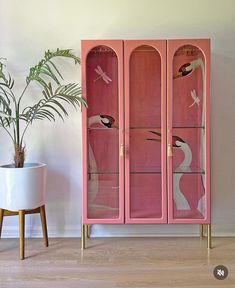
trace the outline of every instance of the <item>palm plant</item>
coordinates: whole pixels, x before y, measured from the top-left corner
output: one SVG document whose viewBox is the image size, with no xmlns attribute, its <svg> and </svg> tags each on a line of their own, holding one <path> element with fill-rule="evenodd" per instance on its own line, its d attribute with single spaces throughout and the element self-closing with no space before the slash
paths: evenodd
<svg viewBox="0 0 235 288">
<path fill-rule="evenodd" d="M 80 59 L 72 53 L 71 49 L 64 50 L 58 49 L 55 51 L 46 51 L 44 56 L 37 65 L 31 68 L 26 80 L 26 84 L 23 90 L 17 98 L 13 90 L 14 86 L 14 80 L 8 72 L 2 58 L 0 58 L 0 125 L 6 132 L 13 142 L 14 148 L 14 159 L 15 167 L 19 168 L 24 166 L 25 154 L 25 149 L 24 140 L 25 134 L 34 120 L 41 120 L 46 119 L 51 121 L 55 121 L 57 115 L 63 120 L 65 116 L 68 116 L 68 112 L 64 106 L 64 103 L 71 104 L 76 108 L 87 104 L 81 96 L 81 87 L 76 83 L 70 83 L 63 86 L 60 82 L 63 78 L 58 68 L 55 64 L 53 60 L 59 57 L 66 57 L 74 60 L 75 65 L 80 63 Z M 29 86 L 33 81 L 38 83 L 42 89 L 42 93 L 38 102 L 32 106 L 22 107 L 22 100 Z"/>
</svg>

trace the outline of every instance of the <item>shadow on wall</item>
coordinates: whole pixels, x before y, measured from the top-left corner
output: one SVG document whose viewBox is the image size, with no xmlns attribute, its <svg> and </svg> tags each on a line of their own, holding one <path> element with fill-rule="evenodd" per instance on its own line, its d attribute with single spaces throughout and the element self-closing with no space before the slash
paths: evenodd
<svg viewBox="0 0 235 288">
<path fill-rule="evenodd" d="M 49 236 L 60 235 L 65 235 L 66 225 L 66 216 L 68 219 L 68 215 L 71 214 L 70 208 L 72 199 L 71 194 L 71 186 L 68 180 L 63 173 L 59 172 L 60 171 L 51 170 L 50 167 L 47 167 L 47 181 L 46 204 L 46 211 L 48 231 Z M 27 237 L 34 237 L 34 235 L 41 235 L 41 227 L 40 218 L 39 214 L 27 218 Z M 49 227 L 53 227 L 52 231 L 50 231 Z"/>
<path fill-rule="evenodd" d="M 220 53 L 212 53 L 212 77 L 211 84 L 212 88 L 211 95 L 211 107 L 212 111 L 211 116 L 212 127 L 211 132 L 211 151 L 212 183 L 212 204 L 213 218 L 216 219 L 216 224 L 233 224 L 235 215 L 234 205 L 235 197 L 233 186 L 235 187 L 234 169 L 235 155 L 234 151 L 235 143 L 235 135 L 234 131 L 235 115 L 234 111 L 235 107 L 235 92 L 234 88 L 235 74 L 234 68 L 235 64 L 235 58 L 222 54 L 223 50 Z"/>
<path fill-rule="evenodd" d="M 73 200 L 71 197 L 71 186 L 69 180 L 63 172 L 50 169 L 48 166 L 47 181 L 47 194 L 46 198 L 48 226 L 50 226 L 49 221 L 53 224 L 55 231 L 59 234 L 64 234 L 66 225 L 66 216 L 69 216 L 65 214 L 70 214 L 70 205 Z"/>
</svg>

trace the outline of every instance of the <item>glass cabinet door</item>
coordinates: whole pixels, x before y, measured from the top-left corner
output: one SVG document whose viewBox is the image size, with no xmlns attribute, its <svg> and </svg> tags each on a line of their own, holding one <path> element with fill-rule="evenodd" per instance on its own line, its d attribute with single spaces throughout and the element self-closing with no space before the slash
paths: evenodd
<svg viewBox="0 0 235 288">
<path fill-rule="evenodd" d="M 86 114 L 86 130 L 87 160 L 86 172 L 87 194 L 85 206 L 87 219 L 91 221 L 101 223 L 115 223 L 123 221 L 122 195 L 123 191 L 121 187 L 123 180 L 123 160 L 120 160 L 119 148 L 123 141 L 122 120 L 122 111 L 120 99 L 122 99 L 120 88 L 120 74 L 122 62 L 122 41 L 110 41 L 110 43 L 97 43 L 97 46 L 93 46 L 87 53 L 85 66 L 86 66 L 85 76 L 86 80 L 86 97 L 88 106 Z"/>
<path fill-rule="evenodd" d="M 208 121 L 206 124 L 207 90 L 206 75 L 207 71 L 205 54 L 199 43 L 181 43 L 173 40 L 168 44 L 176 47 L 168 49 L 170 56 L 168 70 L 170 80 L 168 114 L 168 171 L 169 189 L 170 197 L 169 214 L 170 222 L 196 222 L 201 223 L 209 217 L 208 212 L 206 208 L 208 203 L 209 183 L 206 166 L 207 160 L 206 156 L 209 154 L 207 143 L 208 137 Z"/>
<path fill-rule="evenodd" d="M 125 71 L 125 128 L 126 133 L 125 144 L 125 175 L 126 187 L 125 191 L 126 199 L 126 223 L 162 223 L 166 222 L 166 206 L 165 173 L 165 127 L 164 110 L 166 106 L 165 91 L 165 59 L 166 41 L 125 41 L 124 49 L 125 53 L 124 55 L 125 59 L 124 63 Z"/>
</svg>

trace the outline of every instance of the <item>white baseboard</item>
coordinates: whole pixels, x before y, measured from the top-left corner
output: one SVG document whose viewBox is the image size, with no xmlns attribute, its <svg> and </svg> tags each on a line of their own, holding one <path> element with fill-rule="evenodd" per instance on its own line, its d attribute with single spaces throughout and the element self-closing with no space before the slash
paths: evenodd
<svg viewBox="0 0 235 288">
<path fill-rule="evenodd" d="M 198 229 L 198 225 L 116 225 L 93 225 L 92 230 L 91 237 L 194 237 L 198 236 L 199 232 Z M 48 226 L 48 234 L 50 238 L 71 237 L 80 237 L 81 233 L 80 226 L 67 226 L 63 228 L 55 226 Z M 215 224 L 214 226 L 212 223 L 212 235 L 215 237 L 235 237 L 235 224 L 226 225 Z M 18 226 L 4 226 L 3 224 L 2 238 L 18 238 L 19 233 Z M 42 233 L 41 226 L 30 226 L 30 225 L 26 227 L 25 234 L 26 238 L 38 238 L 42 237 Z"/>
</svg>

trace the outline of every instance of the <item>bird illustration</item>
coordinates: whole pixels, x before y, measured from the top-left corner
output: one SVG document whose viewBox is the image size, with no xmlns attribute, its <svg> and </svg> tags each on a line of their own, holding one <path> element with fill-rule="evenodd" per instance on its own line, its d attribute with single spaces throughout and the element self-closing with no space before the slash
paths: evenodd
<svg viewBox="0 0 235 288">
<path fill-rule="evenodd" d="M 105 83 L 109 84 L 109 82 L 112 82 L 112 79 L 108 76 L 106 72 L 105 73 L 99 65 L 94 69 L 95 71 L 95 72 L 100 76 L 95 79 L 94 80 L 95 83 L 98 79 L 102 79 Z"/>
<path fill-rule="evenodd" d="M 179 68 L 178 73 L 176 73 L 173 77 L 173 79 L 177 79 L 177 78 L 186 76 L 192 74 L 196 69 L 200 68 L 202 72 L 202 85 L 203 87 L 202 102 L 205 101 L 205 82 L 204 84 L 205 78 L 205 66 L 203 61 L 201 57 L 190 62 L 184 64 Z M 201 167 L 204 171 L 205 169 L 205 130 L 201 128 Z M 205 211 L 205 194 L 199 199 L 197 209 L 204 215 Z M 202 111 L 201 126 L 204 127 L 205 123 L 205 106 L 206 105 L 202 104 Z M 200 177 L 202 177 L 202 182 L 204 190 L 205 192 L 205 176 L 204 174 Z"/>
<path fill-rule="evenodd" d="M 91 207 L 102 209 L 117 210 L 119 208 L 114 208 L 103 205 L 94 204 L 95 199 L 97 195 L 99 188 L 99 181 L 97 171 L 98 173 L 97 165 L 94 153 L 90 144 L 89 142 L 88 147 L 89 154 L 88 158 L 89 166 L 89 170 L 90 176 L 89 174 L 88 189 L 88 205 Z M 108 115 L 95 115 L 88 118 L 88 128 L 91 128 L 93 125 L 98 124 L 108 129 L 112 127 L 115 121 L 116 120 L 112 117 Z"/>
<path fill-rule="evenodd" d="M 186 198 L 180 189 L 180 183 L 181 177 L 185 174 L 181 173 L 173 173 L 173 196 L 177 211 L 178 210 L 189 210 L 191 209 L 189 204 Z M 177 169 L 178 171 L 183 172 L 187 170 L 188 170 L 192 161 L 192 153 L 189 145 L 181 138 L 177 136 L 172 136 L 172 146 L 175 148 L 180 149 L 183 151 L 184 155 L 184 159 Z M 160 138 L 147 138 L 147 140 L 150 140 L 160 142 L 161 136 L 161 133 L 153 131 L 148 131 L 150 132 L 160 137 Z"/>
</svg>

